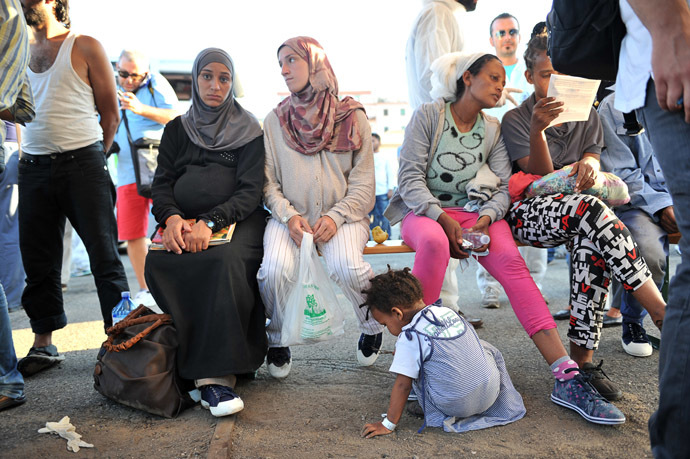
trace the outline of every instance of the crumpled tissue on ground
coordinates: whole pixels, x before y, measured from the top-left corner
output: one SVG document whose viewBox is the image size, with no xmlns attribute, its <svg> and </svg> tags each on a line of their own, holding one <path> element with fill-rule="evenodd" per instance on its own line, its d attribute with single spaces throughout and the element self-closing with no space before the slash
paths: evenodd
<svg viewBox="0 0 690 459">
<path fill-rule="evenodd" d="M 58 422 L 47 422 L 46 427 L 38 430 L 38 433 L 56 433 L 67 440 L 67 448 L 69 451 L 78 452 L 81 447 L 88 448 L 94 447 L 94 445 L 85 442 L 81 440 L 81 435 L 76 432 L 76 428 L 70 422 L 70 418 L 66 415 Z"/>
</svg>

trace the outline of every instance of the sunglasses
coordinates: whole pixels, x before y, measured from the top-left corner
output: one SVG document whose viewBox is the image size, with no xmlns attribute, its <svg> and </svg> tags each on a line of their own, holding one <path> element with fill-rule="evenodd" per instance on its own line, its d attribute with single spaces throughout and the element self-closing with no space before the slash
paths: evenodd
<svg viewBox="0 0 690 459">
<path fill-rule="evenodd" d="M 137 80 L 143 79 L 147 74 L 146 73 L 141 75 L 134 73 L 130 73 L 126 71 L 122 70 L 118 70 L 117 73 L 121 78 L 126 79 L 131 78 L 136 81 Z"/>
<path fill-rule="evenodd" d="M 516 36 L 520 33 L 518 29 L 511 29 L 507 31 L 505 30 L 499 30 L 493 33 L 496 38 L 502 38 L 506 36 L 506 34 L 508 34 L 512 37 Z"/>
</svg>

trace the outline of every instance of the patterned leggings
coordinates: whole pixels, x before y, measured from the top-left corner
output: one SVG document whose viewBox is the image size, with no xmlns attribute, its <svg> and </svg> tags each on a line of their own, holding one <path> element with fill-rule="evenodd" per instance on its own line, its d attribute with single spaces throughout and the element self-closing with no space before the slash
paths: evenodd
<svg viewBox="0 0 690 459">
<path fill-rule="evenodd" d="M 651 274 L 630 232 L 608 207 L 596 197 L 581 194 L 567 195 L 559 194 L 531 198 L 514 203 L 506 217 L 515 238 L 523 243 L 538 247 L 553 247 L 566 243 L 572 255 L 571 304 L 572 308 L 568 334 L 569 339 L 578 346 L 596 350 L 600 338 L 604 306 L 612 274 L 627 290 L 634 291 L 651 278 Z"/>
</svg>

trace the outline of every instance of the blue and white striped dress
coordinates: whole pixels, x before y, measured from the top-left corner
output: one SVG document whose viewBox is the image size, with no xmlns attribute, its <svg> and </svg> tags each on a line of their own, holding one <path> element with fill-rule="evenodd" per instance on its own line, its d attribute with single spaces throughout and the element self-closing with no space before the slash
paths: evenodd
<svg viewBox="0 0 690 459">
<path fill-rule="evenodd" d="M 390 371 L 413 378 L 413 388 L 425 413 L 425 426 L 442 427 L 448 432 L 462 432 L 510 423 L 522 418 L 525 413 L 525 408 L 521 397 L 512 384 L 501 353 L 493 346 L 479 338 L 474 330 L 464 319 L 448 308 L 432 305 L 425 308 L 414 316 L 410 324 L 403 328 L 396 344 L 396 351 Z"/>
</svg>

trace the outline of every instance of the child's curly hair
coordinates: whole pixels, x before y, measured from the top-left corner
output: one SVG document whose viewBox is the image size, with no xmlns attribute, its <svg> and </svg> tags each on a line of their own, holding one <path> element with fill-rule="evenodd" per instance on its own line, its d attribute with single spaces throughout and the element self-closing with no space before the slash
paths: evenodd
<svg viewBox="0 0 690 459">
<path fill-rule="evenodd" d="M 528 70 L 533 71 L 536 64 L 537 59 L 541 53 L 547 52 L 547 34 L 545 26 L 539 29 L 540 24 L 537 24 L 527 45 L 527 48 L 524 54 L 525 65 Z"/>
<path fill-rule="evenodd" d="M 366 295 L 366 301 L 359 307 L 367 307 L 369 310 L 373 308 L 377 310 L 388 314 L 394 306 L 403 309 L 411 307 L 420 300 L 423 299 L 423 292 L 421 284 L 417 278 L 409 272 L 411 268 L 407 267 L 401 270 L 393 270 L 392 270 L 389 264 L 387 273 L 380 274 L 371 279 L 371 286 L 361 292 Z"/>
</svg>

